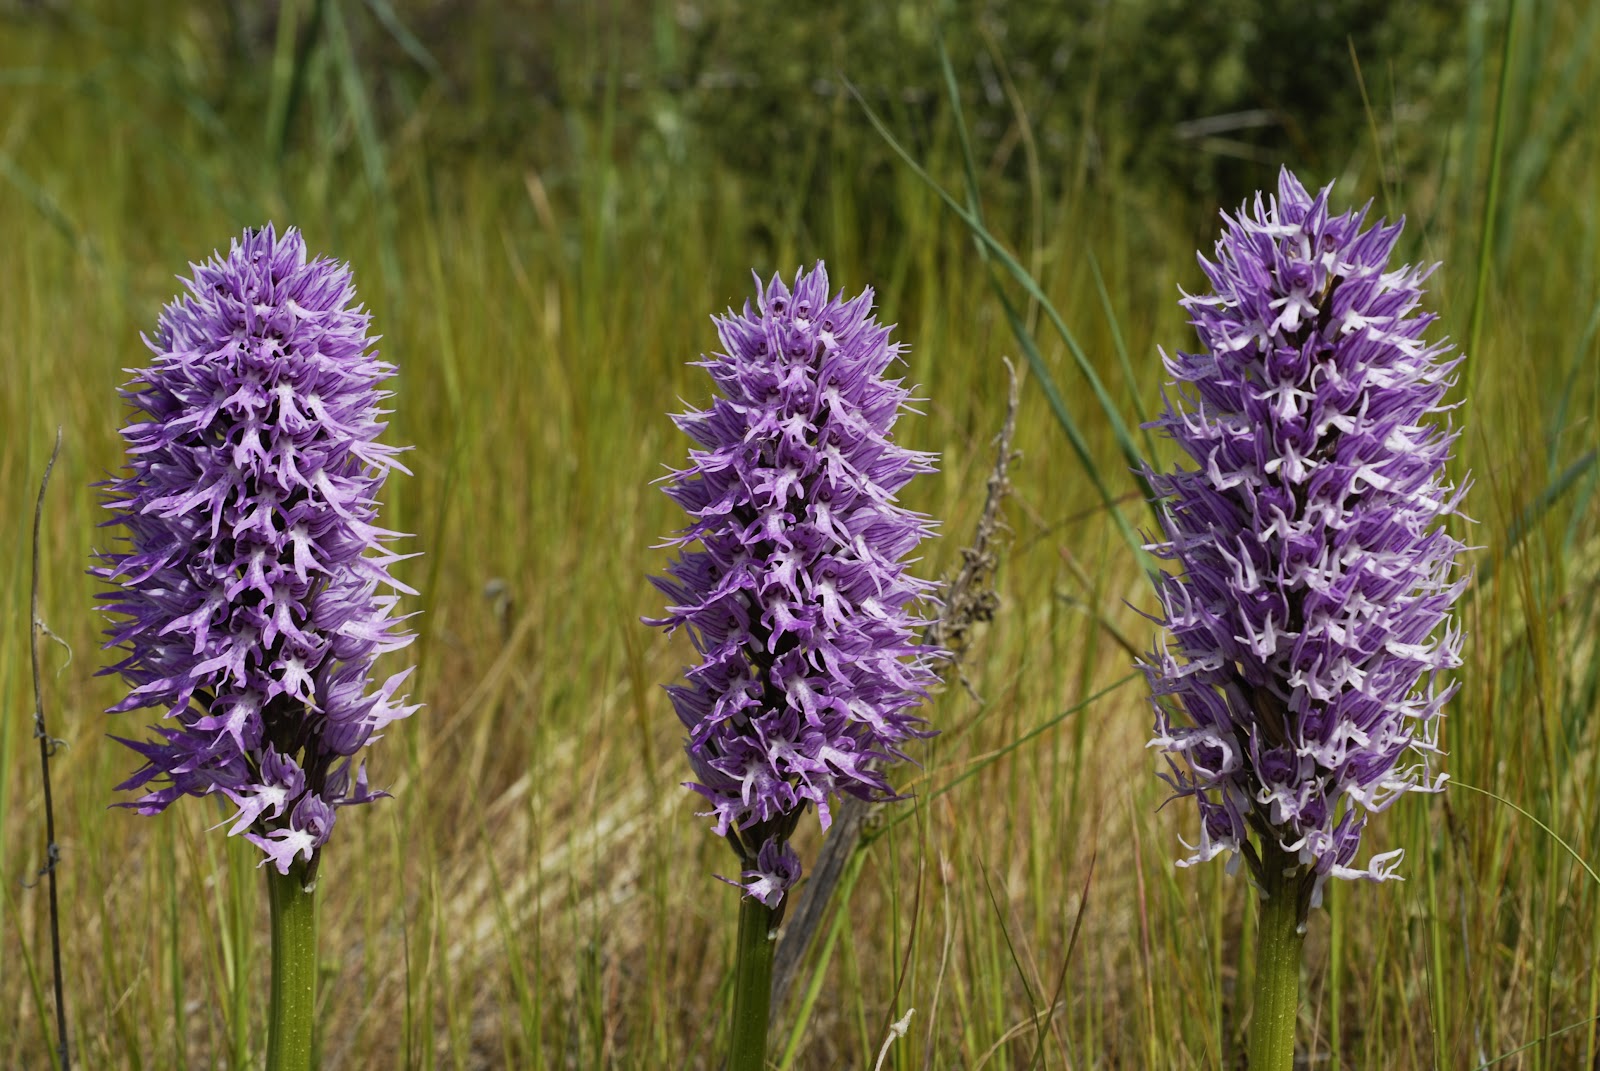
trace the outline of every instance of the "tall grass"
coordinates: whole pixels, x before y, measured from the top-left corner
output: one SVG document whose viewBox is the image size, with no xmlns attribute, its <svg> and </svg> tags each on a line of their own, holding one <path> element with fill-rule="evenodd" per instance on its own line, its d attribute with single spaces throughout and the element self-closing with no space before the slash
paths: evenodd
<svg viewBox="0 0 1600 1071">
<path fill-rule="evenodd" d="M 71 1039 L 84 1067 L 249 1067 L 264 1050 L 266 920 L 250 853 L 211 830 L 221 815 L 196 802 L 151 822 L 107 807 L 131 757 L 104 734 L 137 730 L 136 716 L 109 720 L 86 562 L 101 514 L 89 484 L 119 464 L 117 387 L 184 262 L 264 217 L 302 226 L 312 247 L 352 260 L 399 376 L 391 440 L 414 444 L 414 478 L 389 481 L 388 520 L 416 536 L 421 711 L 374 749 L 374 776 L 395 798 L 349 818 L 323 882 L 321 1055 L 324 1067 L 711 1067 L 725 1030 L 734 897 L 705 882 L 729 860 L 693 815 L 676 725 L 656 684 L 674 678 L 690 652 L 637 624 L 659 601 L 641 579 L 665 560 L 653 544 L 678 521 L 650 482 L 685 449 L 663 414 L 704 389 L 686 362 L 714 342 L 701 310 L 746 294 L 749 266 L 766 272 L 825 255 L 842 286 L 877 285 L 928 403 L 903 434 L 945 460 L 909 502 L 946 522 L 927 567 L 951 572 L 978 508 L 1004 401 L 1003 353 L 1023 357 L 966 226 L 905 166 L 859 172 L 824 139 L 806 166 L 759 185 L 703 153 L 650 89 L 630 89 L 614 39 L 598 19 L 563 52 L 572 84 L 605 71 L 544 139 L 513 153 L 442 151 L 456 106 L 440 94 L 382 136 L 346 36 L 311 48 L 288 148 L 265 117 L 218 114 L 198 90 L 197 12 L 111 5 L 58 23 L 18 22 L 0 36 L 0 379 L 2 558 L 0 562 L 0 1064 L 48 1066 L 52 1009 L 44 988 L 42 895 L 17 884 L 40 864 L 42 825 L 27 711 L 27 508 L 57 422 L 67 429 L 46 523 L 45 614 L 74 657 L 47 656 L 46 701 L 68 748 L 55 763 Z M 1413 256 L 1447 261 L 1433 284 L 1445 331 L 1466 339 L 1479 292 L 1483 319 L 1461 417 L 1478 581 L 1465 611 L 1469 659 L 1445 731 L 1452 777 L 1478 789 L 1400 803 L 1369 836 L 1408 851 L 1404 886 L 1339 888 L 1307 936 L 1312 979 L 1301 1027 L 1321 1067 L 1562 1069 L 1590 1065 L 1600 1042 L 1600 889 L 1539 822 L 1592 864 L 1599 860 L 1600 482 L 1600 148 L 1596 19 L 1571 5 L 1522 5 L 1519 47 L 1501 49 L 1504 14 L 1479 4 L 1467 98 L 1431 102 L 1443 163 L 1394 186 Z M 1143 746 L 1151 717 L 1127 649 L 1150 642 L 1148 585 L 1034 379 L 1024 386 L 1000 612 L 966 669 L 980 700 L 953 687 L 927 710 L 942 733 L 846 880 L 850 909 L 824 931 L 786 1012 L 784 1067 L 870 1067 L 895 1020 L 918 1009 L 885 1068 L 1238 1067 L 1254 928 L 1242 880 L 1171 866 L 1190 816 L 1168 807 Z M 1163 380 L 1155 346 L 1188 343 L 1172 284 L 1201 285 L 1191 254 L 1214 231 L 1160 185 L 1097 174 L 1086 157 L 1081 182 L 1039 182 L 1037 198 L 989 206 L 987 227 L 1033 273 L 1130 427 Z M 1138 524 L 1137 485 L 1065 342 L 1044 330 L 1037 344 L 1109 495 Z M 956 127 L 944 109 L 918 135 L 917 158 L 961 202 L 965 183 Z M 1346 195 L 1382 188 L 1371 147 L 1347 146 L 1341 178 Z M 1391 136 L 1383 57 L 1361 57 L 1377 129 Z M 1493 249 L 1481 243 L 1491 148 L 1503 155 Z M 980 188 L 997 181 L 993 159 L 1012 132 L 973 133 Z M 1072 100 L 1105 139 L 1136 136 L 1088 96 Z M 861 208 L 888 187 L 898 211 L 890 222 Z M 624 140 L 620 119 L 650 114 L 653 127 Z M 841 97 L 835 122 L 853 129 L 867 120 Z M 1027 293 L 1002 280 L 1020 316 L 1033 316 Z"/>
</svg>

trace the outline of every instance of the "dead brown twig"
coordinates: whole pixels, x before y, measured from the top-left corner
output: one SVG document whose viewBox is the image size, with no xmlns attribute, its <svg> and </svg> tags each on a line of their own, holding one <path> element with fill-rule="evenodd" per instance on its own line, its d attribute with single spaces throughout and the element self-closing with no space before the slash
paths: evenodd
<svg viewBox="0 0 1600 1071">
<path fill-rule="evenodd" d="M 47 635 L 61 642 L 42 620 L 39 610 L 40 565 L 40 532 L 44 499 L 61 447 L 62 433 L 58 426 L 53 449 L 41 480 L 33 519 L 30 618 L 30 651 L 34 704 L 34 736 L 39 742 L 46 830 L 46 860 L 36 876 L 47 880 L 59 1066 L 64 1071 L 70 1068 L 62 966 L 57 879 L 57 871 L 60 855 L 55 833 L 49 759 L 63 742 L 48 735 L 43 711 L 39 645 L 40 635 Z"/>
</svg>

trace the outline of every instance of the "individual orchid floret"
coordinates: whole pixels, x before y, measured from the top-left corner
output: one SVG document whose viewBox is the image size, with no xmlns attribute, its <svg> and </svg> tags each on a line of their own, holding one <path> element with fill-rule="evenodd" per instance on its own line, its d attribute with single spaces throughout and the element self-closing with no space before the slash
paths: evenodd
<svg viewBox="0 0 1600 1071">
<path fill-rule="evenodd" d="M 1187 864 L 1239 852 L 1259 871 L 1251 834 L 1308 868 L 1307 906 L 1316 904 L 1327 878 L 1395 878 L 1398 853 L 1383 853 L 1364 868 L 1353 864 L 1367 818 L 1409 791 L 1439 791 L 1446 777 L 1436 772 L 1438 718 L 1455 687 L 1442 676 L 1460 663 L 1461 636 L 1450 610 L 1467 583 L 1456 563 L 1463 546 L 1440 526 L 1464 493 L 1444 475 L 1458 431 L 1440 419 L 1458 361 L 1446 344 L 1422 339 L 1435 315 L 1417 311 L 1430 268 L 1388 265 L 1403 223 L 1366 225 L 1366 209 L 1330 215 L 1327 188 L 1313 197 L 1285 170 L 1275 198 L 1257 199 L 1227 221 L 1213 259 L 1200 261 L 1214 292 L 1181 301 L 1199 335 L 1199 352 L 1163 356 L 1176 386 L 1158 422 L 1191 463 L 1164 476 L 1148 474 L 1159 496 L 1162 539 L 1150 549 L 1178 568 L 1157 578 L 1169 638 L 1144 665 L 1156 700 L 1156 745 L 1166 751 L 1175 790 L 1198 803 L 1201 832 Z"/>
<path fill-rule="evenodd" d="M 789 843 L 774 837 L 766 840 L 759 850 L 754 865 L 743 871 L 740 882 L 728 882 L 742 889 L 745 895 L 775 910 L 782 902 L 787 891 L 798 879 L 802 871 L 800 860 Z"/>
<path fill-rule="evenodd" d="M 102 596 L 115 619 L 107 634 L 124 655 L 113 667 L 131 690 L 112 712 L 154 707 L 163 714 L 154 740 L 123 740 L 146 761 L 119 789 L 144 791 L 127 806 L 155 815 L 180 796 L 221 794 L 237 809 L 227 832 L 246 835 L 282 874 L 296 858 L 311 865 L 333 828 L 337 808 L 373 800 L 357 753 L 390 723 L 415 711 L 397 691 L 407 673 L 374 682 L 376 657 L 411 642 L 395 612 L 399 592 L 411 591 L 390 575 L 395 534 L 377 526 L 378 494 L 399 450 L 381 443 L 383 384 L 395 369 L 379 359 L 347 267 L 326 259 L 310 260 L 298 230 L 279 235 L 270 227 L 252 231 L 194 270 L 146 343 L 156 356 L 122 392 L 134 415 L 122 432 L 129 453 L 126 473 L 102 486 L 127 546 L 101 555 L 95 573 L 115 586 Z"/>
<path fill-rule="evenodd" d="M 827 273 L 820 263 L 788 286 L 778 276 L 758 291 L 755 305 L 716 320 L 724 352 L 701 360 L 720 392 L 708 406 L 673 418 L 694 443 L 688 467 L 667 477 L 667 493 L 688 513 L 691 523 L 670 541 L 682 554 L 655 583 L 670 601 L 666 616 L 651 624 L 687 628 L 702 660 L 668 691 L 688 734 L 686 749 L 697 780 L 690 786 L 707 798 L 717 834 L 728 837 L 745 865 L 745 892 L 775 907 L 801 871 L 786 841 L 806 807 L 814 805 L 825 828 L 832 797 L 886 798 L 892 793 L 881 766 L 902 757 L 901 744 L 926 733 L 915 711 L 932 683 L 938 651 L 918 643 L 919 613 L 935 586 L 910 575 L 905 559 L 932 530 L 931 521 L 896 504 L 896 494 L 915 474 L 932 471 L 934 457 L 896 445 L 890 435 L 910 392 L 887 372 L 902 350 L 873 316 L 870 289 L 850 300 L 829 293 Z"/>
</svg>

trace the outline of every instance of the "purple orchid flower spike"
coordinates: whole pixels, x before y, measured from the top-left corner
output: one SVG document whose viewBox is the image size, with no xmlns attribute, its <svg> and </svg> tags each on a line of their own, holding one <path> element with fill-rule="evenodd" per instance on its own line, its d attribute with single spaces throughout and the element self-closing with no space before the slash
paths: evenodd
<svg viewBox="0 0 1600 1071">
<path fill-rule="evenodd" d="M 390 575 L 395 534 L 376 526 L 378 494 L 399 450 L 378 442 L 391 366 L 378 358 L 347 267 L 326 259 L 310 260 L 298 230 L 278 236 L 270 225 L 233 241 L 228 254 L 194 266 L 184 294 L 167 306 L 148 345 L 156 357 L 122 392 L 134 415 L 123 433 L 129 454 L 126 474 L 102 485 L 128 545 L 101 555 L 95 574 L 115 586 L 101 597 L 116 619 L 107 634 L 124 655 L 114 666 L 131 690 L 112 712 L 154 707 L 164 715 L 153 740 L 123 740 L 146 761 L 119 789 L 143 791 L 129 806 L 144 814 L 159 813 L 180 796 L 222 794 L 237 809 L 227 832 L 246 835 L 282 875 L 299 859 L 311 875 L 341 807 L 372 800 L 357 753 L 389 724 L 417 709 L 396 693 L 409 670 L 377 684 L 371 676 L 377 656 L 411 642 L 394 612 L 399 592 L 414 593 Z"/>
<path fill-rule="evenodd" d="M 935 585 L 909 575 L 905 558 L 933 529 L 932 521 L 896 505 L 896 494 L 915 474 L 933 471 L 933 456 L 896 445 L 890 435 L 910 391 L 886 374 L 901 350 L 872 315 L 871 290 L 849 299 L 829 293 L 826 269 L 820 264 L 788 286 L 778 276 L 758 292 L 755 305 L 716 320 L 724 352 L 700 360 L 720 391 L 709 406 L 674 418 L 695 443 L 688 467 L 667 477 L 667 492 L 692 521 L 670 541 L 682 554 L 655 583 L 670 601 L 666 617 L 648 622 L 672 629 L 686 625 L 702 660 L 668 691 L 688 734 L 686 748 L 696 779 L 690 786 L 707 799 L 716 832 L 730 840 L 742 861 L 744 893 L 777 910 L 802 869 L 787 840 L 807 807 L 814 805 L 826 829 L 831 798 L 847 793 L 868 800 L 892 795 L 880 765 L 903 758 L 902 743 L 927 734 L 914 711 L 935 679 L 936 650 L 917 643 L 918 606 L 930 602 Z"/>
<path fill-rule="evenodd" d="M 1383 881 L 1397 877 L 1401 851 L 1379 852 L 1362 868 L 1356 861 L 1366 820 L 1408 792 L 1440 792 L 1446 777 L 1434 770 L 1441 710 L 1456 688 L 1445 675 L 1460 664 L 1461 634 L 1450 613 L 1468 581 L 1456 564 L 1463 547 L 1440 526 L 1464 495 L 1444 474 L 1458 432 L 1438 419 L 1460 358 L 1421 337 L 1436 317 L 1417 311 L 1429 268 L 1387 266 L 1402 223 L 1365 226 L 1366 210 L 1330 214 L 1327 187 L 1313 198 L 1285 169 L 1275 197 L 1246 206 L 1227 223 L 1213 260 L 1200 259 L 1214 293 L 1182 300 L 1200 339 L 1200 353 L 1164 357 L 1176 385 L 1158 422 L 1191 463 L 1164 476 L 1148 471 L 1164 537 L 1150 549 L 1179 568 L 1156 578 L 1169 637 L 1144 663 L 1156 705 L 1155 745 L 1165 750 L 1175 794 L 1196 800 L 1201 829 L 1186 866 L 1226 853 L 1246 860 L 1260 897 L 1249 1064 L 1264 1071 L 1288 1071 L 1293 1065 L 1306 918 L 1331 878 Z"/>
<path fill-rule="evenodd" d="M 1187 866 L 1226 853 L 1243 854 L 1264 889 L 1280 876 L 1261 872 L 1266 853 L 1309 875 L 1299 890 L 1301 923 L 1330 878 L 1381 881 L 1396 877 L 1400 851 L 1379 852 L 1363 867 L 1355 862 L 1367 819 L 1409 791 L 1439 792 L 1447 778 L 1435 770 L 1440 711 L 1456 688 L 1444 675 L 1459 664 L 1462 635 L 1450 612 L 1468 582 L 1456 563 L 1463 546 L 1440 527 L 1466 491 L 1449 483 L 1444 470 L 1459 432 L 1439 418 L 1458 363 L 1447 344 L 1422 340 L 1435 315 L 1417 311 L 1430 268 L 1388 266 L 1403 221 L 1365 226 L 1367 209 L 1331 214 L 1325 188 L 1313 198 L 1286 169 L 1273 196 L 1230 217 L 1212 260 L 1200 259 L 1214 293 L 1182 300 L 1200 339 L 1200 352 L 1163 356 L 1177 387 L 1157 423 L 1186 453 L 1189 467 L 1149 478 L 1159 494 L 1162 540 L 1151 549 L 1179 568 L 1158 578 L 1165 625 L 1171 637 L 1144 665 L 1156 700 L 1155 745 L 1166 751 L 1176 794 L 1195 800 L 1202 821 Z"/>
</svg>

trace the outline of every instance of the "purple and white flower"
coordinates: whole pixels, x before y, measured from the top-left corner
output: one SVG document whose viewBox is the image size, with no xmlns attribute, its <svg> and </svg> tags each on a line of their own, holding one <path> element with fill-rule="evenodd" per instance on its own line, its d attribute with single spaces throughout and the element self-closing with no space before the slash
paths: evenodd
<svg viewBox="0 0 1600 1071">
<path fill-rule="evenodd" d="M 692 520 L 669 544 L 684 549 L 656 585 L 670 600 L 666 616 L 651 624 L 687 628 L 702 659 L 669 694 L 688 735 L 686 751 L 718 834 L 728 837 L 743 861 L 745 893 L 776 907 L 801 871 L 787 840 L 807 806 L 815 805 L 825 829 L 834 795 L 880 800 L 893 793 L 881 767 L 902 758 L 904 741 L 927 734 L 915 712 L 933 681 L 938 652 L 917 642 L 918 607 L 930 599 L 935 585 L 911 576 L 904 558 L 933 530 L 931 521 L 896 504 L 896 494 L 915 474 L 933 471 L 933 456 L 898 446 L 890 435 L 910 392 L 887 373 L 901 351 L 873 316 L 870 289 L 850 300 L 831 294 L 821 263 L 788 286 L 778 276 L 758 291 L 755 305 L 715 320 L 724 351 L 701 360 L 720 392 L 708 406 L 673 418 L 694 443 L 688 467 L 667 477 L 667 492 Z"/>
<path fill-rule="evenodd" d="M 116 619 L 106 634 L 124 657 L 104 672 L 119 672 L 131 690 L 112 712 L 155 707 L 163 716 L 154 740 L 122 740 L 146 761 L 118 790 L 144 790 L 129 806 L 154 815 L 183 795 L 221 794 L 237 808 L 228 834 L 245 834 L 283 874 L 297 858 L 311 864 L 331 832 L 337 808 L 376 799 L 357 753 L 389 724 L 415 711 L 397 692 L 409 670 L 377 683 L 372 675 L 376 657 L 411 642 L 394 613 L 399 593 L 412 591 L 391 576 L 393 533 L 377 526 L 377 496 L 399 449 L 378 442 L 392 365 L 379 360 L 347 267 L 326 259 L 310 260 L 298 230 L 278 236 L 270 225 L 233 241 L 228 254 L 194 266 L 184 294 L 167 306 L 148 345 L 156 356 L 121 392 L 134 413 L 122 433 L 129 453 L 126 473 L 102 485 L 127 546 L 102 554 L 95 574 L 115 586 L 101 596 Z"/>
<path fill-rule="evenodd" d="M 1314 874 L 1312 904 L 1328 878 L 1395 878 L 1400 852 L 1377 853 L 1363 868 L 1355 860 L 1366 819 L 1409 791 L 1440 791 L 1446 778 L 1435 770 L 1440 710 L 1456 689 L 1443 675 L 1460 664 L 1461 635 L 1450 610 L 1468 582 L 1456 563 L 1463 546 L 1440 526 L 1464 494 L 1444 474 L 1458 431 L 1440 417 L 1457 363 L 1446 343 L 1422 339 L 1436 316 L 1417 311 L 1430 268 L 1388 265 L 1403 222 L 1365 227 L 1366 209 L 1331 215 L 1326 187 L 1313 198 L 1285 169 L 1276 194 L 1228 218 L 1213 259 L 1200 261 L 1214 292 L 1181 301 L 1199 335 L 1199 352 L 1163 356 L 1176 387 L 1157 423 L 1186 453 L 1189 466 L 1149 478 L 1158 494 L 1163 539 L 1150 549 L 1179 568 L 1157 579 L 1169 638 L 1145 663 L 1157 710 L 1154 745 L 1166 751 L 1176 794 L 1195 799 L 1201 816 L 1199 839 L 1185 865 L 1236 852 L 1258 865 L 1250 835 L 1276 843 Z"/>
</svg>

